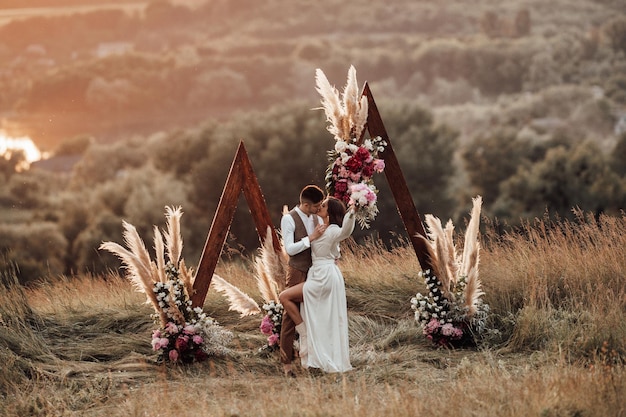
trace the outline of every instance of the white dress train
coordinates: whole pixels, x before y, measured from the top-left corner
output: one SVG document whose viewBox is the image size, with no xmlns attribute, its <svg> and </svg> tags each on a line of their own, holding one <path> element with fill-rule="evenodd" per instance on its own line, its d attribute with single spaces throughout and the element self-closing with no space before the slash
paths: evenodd
<svg viewBox="0 0 626 417">
<path fill-rule="evenodd" d="M 308 272 L 307 279 L 303 288 L 303 302 L 301 306 L 301 313 L 306 327 L 308 355 L 303 359 L 302 366 L 306 367 L 319 368 L 326 372 L 344 372 L 352 369 L 349 356 L 348 324 L 346 294 L 343 276 L 335 262 L 340 256 L 339 243 L 350 236 L 355 226 L 355 219 L 351 210 L 344 217 L 342 226 L 329 225 L 323 235 L 311 243 L 312 255 L 312 265 Z"/>
</svg>

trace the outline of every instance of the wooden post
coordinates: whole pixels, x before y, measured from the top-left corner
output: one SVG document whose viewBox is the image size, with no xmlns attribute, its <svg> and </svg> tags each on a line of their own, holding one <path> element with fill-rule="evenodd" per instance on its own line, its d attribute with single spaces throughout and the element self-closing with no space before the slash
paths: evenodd
<svg viewBox="0 0 626 417">
<path fill-rule="evenodd" d="M 241 141 L 237 150 L 212 223 L 197 270 L 193 287 L 194 293 L 190 296 L 194 307 L 201 307 L 204 303 L 212 278 L 235 213 L 239 196 L 243 192 L 253 218 L 259 237 L 262 242 L 265 238 L 268 226 L 270 227 L 275 250 L 280 251 L 280 245 L 266 204 L 257 179 L 242 141 Z"/>
<path fill-rule="evenodd" d="M 385 150 L 379 155 L 385 162 L 385 167 L 384 172 L 395 200 L 397 208 L 416 254 L 422 270 L 432 269 L 432 264 L 427 251 L 427 244 L 423 239 L 419 239 L 416 235 L 426 236 L 425 230 L 418 212 L 413 201 L 405 179 L 388 135 L 370 89 L 367 83 L 365 83 L 362 95 L 367 96 L 368 102 L 368 111 L 367 128 L 371 137 L 381 136 L 387 143 Z"/>
</svg>

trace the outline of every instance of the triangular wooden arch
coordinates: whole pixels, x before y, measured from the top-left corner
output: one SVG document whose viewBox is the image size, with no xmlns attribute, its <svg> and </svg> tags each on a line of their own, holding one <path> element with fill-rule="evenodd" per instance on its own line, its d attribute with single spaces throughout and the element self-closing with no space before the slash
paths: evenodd
<svg viewBox="0 0 626 417">
<path fill-rule="evenodd" d="M 203 305 L 218 261 L 236 210 L 239 195 L 243 192 L 253 217 L 259 238 L 263 241 L 270 226 L 275 251 L 281 250 L 279 241 L 257 179 L 242 141 L 241 140 L 234 159 L 207 238 L 197 271 L 191 298 L 194 307 Z M 371 137 L 379 136 L 387 142 L 387 146 L 380 156 L 385 162 L 385 175 L 395 200 L 397 208 L 422 269 L 432 269 L 431 261 L 428 256 L 427 243 L 423 239 L 419 239 L 418 235 L 426 236 L 422 221 L 413 201 L 403 174 L 368 84 L 365 83 L 362 94 L 368 98 L 368 112 L 367 129 Z"/>
<path fill-rule="evenodd" d="M 203 305 L 219 258 L 234 216 L 240 194 L 243 192 L 253 218 L 257 232 L 261 240 L 265 238 L 268 226 L 270 227 L 275 250 L 280 251 L 280 244 L 256 176 L 249 159 L 243 141 L 240 141 L 235 157 L 232 163 L 228 177 L 221 196 L 204 248 L 198 267 L 193 287 L 195 293 L 190 296 L 194 307 Z"/>
</svg>

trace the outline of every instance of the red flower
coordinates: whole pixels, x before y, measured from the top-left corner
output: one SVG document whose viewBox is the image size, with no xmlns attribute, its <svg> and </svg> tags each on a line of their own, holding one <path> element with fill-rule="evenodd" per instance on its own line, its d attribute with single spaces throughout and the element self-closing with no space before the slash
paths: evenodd
<svg viewBox="0 0 626 417">
<path fill-rule="evenodd" d="M 362 172 L 363 176 L 368 177 L 368 178 L 372 176 L 374 172 L 374 169 L 372 164 L 371 163 L 369 164 L 365 164 L 362 169 Z"/>
<path fill-rule="evenodd" d="M 208 355 L 201 349 L 197 349 L 194 354 L 195 359 L 197 362 L 201 362 L 207 359 L 208 357 Z"/>
<path fill-rule="evenodd" d="M 356 173 L 360 171 L 363 165 L 363 162 L 359 159 L 355 157 L 351 157 L 346 163 L 346 168 L 352 172 Z"/>
<path fill-rule="evenodd" d="M 335 187 L 334 188 L 336 193 L 342 194 L 346 192 L 348 188 L 347 183 L 345 180 L 343 181 L 340 180 L 335 183 Z"/>
<path fill-rule="evenodd" d="M 187 338 L 183 336 L 179 336 L 176 340 L 175 345 L 176 349 L 182 352 L 183 351 L 187 349 L 188 344 L 188 340 Z"/>
<path fill-rule="evenodd" d="M 368 150 L 362 147 L 360 147 L 355 154 L 355 157 L 360 161 L 366 161 L 370 156 L 370 154 Z"/>
</svg>

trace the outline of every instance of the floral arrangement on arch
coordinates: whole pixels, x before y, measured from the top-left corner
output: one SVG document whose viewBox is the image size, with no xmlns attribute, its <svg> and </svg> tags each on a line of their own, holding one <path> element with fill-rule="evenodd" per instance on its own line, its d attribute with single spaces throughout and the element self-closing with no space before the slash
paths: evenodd
<svg viewBox="0 0 626 417">
<path fill-rule="evenodd" d="M 369 228 L 370 222 L 375 219 L 378 212 L 377 203 L 377 195 L 378 191 L 373 182 L 373 175 L 384 171 L 385 165 L 384 160 L 378 157 L 379 153 L 383 152 L 388 143 L 379 136 L 372 138 L 363 138 L 368 115 L 368 104 L 367 97 L 361 95 L 357 82 L 355 69 L 352 65 L 348 72 L 347 82 L 341 97 L 335 87 L 331 86 L 322 70 L 316 69 L 316 88 L 322 97 L 321 103 L 329 123 L 327 128 L 335 139 L 334 149 L 328 151 L 329 164 L 326 173 L 326 186 L 328 194 L 341 200 L 348 205 L 353 204 L 357 207 L 356 218 L 362 228 Z"/>
<path fill-rule="evenodd" d="M 146 294 L 148 303 L 154 307 L 155 312 L 152 316 L 158 328 L 153 331 L 151 345 L 158 354 L 157 362 L 184 363 L 201 362 L 213 355 L 223 354 L 227 352 L 226 345 L 232 340 L 232 333 L 219 325 L 215 320 L 204 313 L 200 307 L 193 308 L 190 297 L 195 279 L 192 268 L 187 268 L 181 256 L 183 244 L 180 229 L 181 208 L 166 207 L 167 231 L 163 233 L 155 226 L 154 231 L 154 240 L 156 260 L 152 261 L 144 243 L 133 225 L 123 221 L 124 232 L 123 236 L 128 249 L 114 242 L 103 242 L 99 249 L 109 251 L 120 258 L 128 274 L 128 278 L 138 291 Z"/>
<path fill-rule="evenodd" d="M 428 229 L 428 237 L 418 236 L 426 241 L 432 268 L 420 272 L 419 275 L 424 279 L 428 292 L 424 294 L 418 293 L 411 300 L 411 306 L 415 313 L 415 319 L 422 328 L 422 333 L 436 345 L 447 347 L 475 346 L 487 330 L 486 322 L 490 307 L 482 301 L 483 293 L 478 275 L 480 245 L 478 239 L 479 226 L 482 198 L 479 196 L 473 199 L 473 207 L 469 224 L 465 234 L 463 253 L 459 254 L 453 240 L 454 225 L 449 220 L 444 229 L 439 218 L 426 214 L 425 219 Z"/>
<path fill-rule="evenodd" d="M 258 289 L 264 301 L 261 306 L 251 297 L 240 289 L 217 275 L 214 275 L 212 281 L 216 290 L 223 293 L 230 303 L 229 309 L 240 313 L 241 317 L 265 312 L 258 329 L 267 337 L 266 343 L 260 350 L 271 352 L 279 350 L 280 336 L 284 308 L 279 301 L 278 295 L 286 286 L 286 267 L 288 260 L 288 256 L 282 247 L 281 251 L 277 253 L 273 246 L 273 239 L 270 227 L 268 226 L 266 237 L 262 243 L 255 261 L 255 277 Z"/>
</svg>

